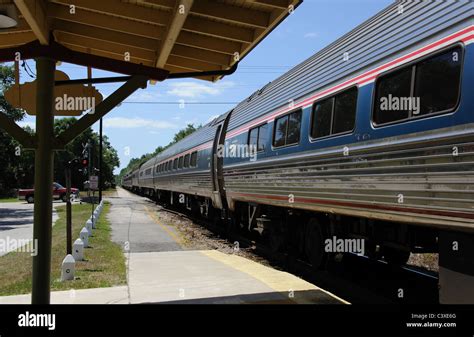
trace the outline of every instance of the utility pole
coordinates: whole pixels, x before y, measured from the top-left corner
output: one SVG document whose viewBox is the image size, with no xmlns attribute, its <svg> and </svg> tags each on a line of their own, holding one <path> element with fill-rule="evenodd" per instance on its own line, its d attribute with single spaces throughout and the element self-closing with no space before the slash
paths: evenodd
<svg viewBox="0 0 474 337">
<path fill-rule="evenodd" d="M 79 163 L 79 158 L 74 158 L 66 164 L 65 172 L 66 184 L 66 199 L 67 197 L 66 206 L 66 214 L 67 224 L 66 229 L 67 251 L 67 255 L 72 253 L 72 215 L 71 192 L 71 180 L 72 172 L 71 168 Z"/>
<path fill-rule="evenodd" d="M 102 170 L 103 158 L 103 120 L 101 117 L 100 121 L 99 140 L 99 190 L 99 204 L 102 200 L 102 196 L 103 180 Z"/>
</svg>

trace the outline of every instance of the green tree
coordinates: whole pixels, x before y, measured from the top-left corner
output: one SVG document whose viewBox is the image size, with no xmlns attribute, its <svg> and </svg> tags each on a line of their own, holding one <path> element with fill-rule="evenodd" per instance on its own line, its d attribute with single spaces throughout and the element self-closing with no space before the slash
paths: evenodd
<svg viewBox="0 0 474 337">
<path fill-rule="evenodd" d="M 0 196 L 7 196 L 14 195 L 16 188 L 29 188 L 33 187 L 34 181 L 34 152 L 24 150 L 17 141 L 0 128 L 0 181 Z M 65 171 L 66 163 L 77 157 L 81 157 L 84 146 L 89 141 L 92 145 L 92 155 L 91 160 L 93 167 L 99 168 L 99 135 L 92 130 L 92 128 L 88 128 L 81 134 L 65 147 L 65 150 L 55 152 L 54 170 L 54 180 L 65 185 Z M 20 121 L 24 118 L 25 114 L 24 110 L 14 108 L 6 101 L 3 93 L 14 84 L 15 79 L 13 67 L 0 65 L 0 112 L 5 114 L 16 122 Z M 104 184 L 105 186 L 115 183 L 115 177 L 113 172 L 115 167 L 119 166 L 119 159 L 116 151 L 111 145 L 107 137 L 103 137 L 103 164 L 102 169 Z M 54 130 L 56 135 L 65 130 L 76 122 L 76 118 L 67 118 L 55 119 L 54 126 Z M 89 179 L 81 172 L 75 169 L 72 175 L 72 185 L 83 190 L 83 182 Z M 23 128 L 28 132 L 34 135 L 34 130 L 28 127 Z"/>
<path fill-rule="evenodd" d="M 91 155 L 90 160 L 92 168 L 99 169 L 99 135 L 92 130 L 92 128 L 88 128 L 66 146 L 64 151 L 56 151 L 55 155 L 54 172 L 55 181 L 65 185 L 64 176 L 64 170 L 68 162 L 75 158 L 81 158 L 84 147 L 87 143 L 91 143 Z M 107 137 L 103 136 L 103 157 L 102 168 L 104 187 L 115 183 L 115 178 L 113 172 L 115 167 L 119 166 L 119 160 L 117 152 L 111 145 Z M 75 117 L 55 119 L 55 134 L 58 134 L 68 128 L 77 121 Z M 89 180 L 82 170 L 80 166 L 81 172 L 79 169 L 73 170 L 71 179 L 72 185 L 82 189 L 84 181 Z M 92 174 L 95 172 L 88 172 Z"/>
<path fill-rule="evenodd" d="M 183 139 L 197 130 L 203 126 L 201 125 L 196 127 L 192 124 L 188 124 L 184 129 L 180 130 L 175 134 L 172 142 L 165 146 L 158 146 L 153 153 L 148 153 L 143 155 L 139 158 L 132 158 L 126 167 L 122 169 L 115 179 L 118 185 L 121 181 L 123 176 L 128 172 L 137 168 L 142 164 L 154 157 L 165 150 L 172 145 Z"/>
<path fill-rule="evenodd" d="M 17 180 L 22 178 L 25 172 L 19 172 L 18 168 L 20 164 L 24 164 L 25 157 L 31 157 L 31 153 L 27 155 L 27 152 L 22 150 L 20 144 L 4 131 L 0 128 L 0 195 L 5 196 L 14 195 L 14 190 L 17 186 Z M 23 120 L 25 113 L 20 109 L 13 108 L 6 100 L 3 93 L 13 85 L 15 80 L 14 71 L 13 67 L 10 66 L 0 65 L 0 112 L 17 122 Z M 27 169 L 27 165 L 22 167 L 23 169 Z"/>
</svg>

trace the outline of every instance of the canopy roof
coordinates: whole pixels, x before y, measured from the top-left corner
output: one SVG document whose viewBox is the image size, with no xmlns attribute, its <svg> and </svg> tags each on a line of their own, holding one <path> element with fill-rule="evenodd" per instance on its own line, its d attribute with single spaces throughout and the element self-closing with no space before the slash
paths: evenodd
<svg viewBox="0 0 474 337">
<path fill-rule="evenodd" d="M 12 28 L 0 29 L 0 49 L 16 47 L 37 39 L 42 46 L 57 43 L 72 50 L 118 60 L 124 60 L 150 67 L 165 69 L 171 73 L 211 71 L 229 69 L 249 52 L 299 4 L 302 0 L 53 0 L 0 0 L 0 14 L 7 4 L 16 9 L 18 25 Z M 218 80 L 219 75 L 199 77 L 208 80 Z"/>
</svg>

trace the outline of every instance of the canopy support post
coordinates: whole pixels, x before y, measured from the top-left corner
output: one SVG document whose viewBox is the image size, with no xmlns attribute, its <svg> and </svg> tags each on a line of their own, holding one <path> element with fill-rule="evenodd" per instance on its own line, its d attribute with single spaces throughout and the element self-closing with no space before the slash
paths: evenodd
<svg viewBox="0 0 474 337">
<path fill-rule="evenodd" d="M 34 214 L 33 246 L 36 250 L 33 259 L 32 304 L 50 304 L 51 247 L 52 249 L 52 208 L 53 166 L 54 154 L 53 150 L 54 132 L 53 100 L 55 65 L 56 60 L 41 57 L 36 60 L 37 74 L 37 95 L 36 99 L 37 109 L 36 123 L 37 145 L 35 153 L 35 177 Z"/>
</svg>

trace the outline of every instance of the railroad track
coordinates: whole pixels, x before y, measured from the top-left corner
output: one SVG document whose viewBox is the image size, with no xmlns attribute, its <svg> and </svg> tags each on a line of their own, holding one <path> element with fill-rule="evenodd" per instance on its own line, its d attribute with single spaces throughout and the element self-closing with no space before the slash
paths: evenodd
<svg viewBox="0 0 474 337">
<path fill-rule="evenodd" d="M 234 231 L 230 231 L 222 224 L 217 224 L 181 211 L 164 204 L 158 204 L 162 210 L 171 213 L 200 225 L 232 243 L 239 242 L 239 247 L 252 250 L 257 255 L 264 258 L 273 266 L 298 276 L 354 304 L 434 304 L 439 303 L 438 292 L 438 280 L 437 273 L 420 270 L 406 266 L 394 266 L 380 260 L 375 260 L 353 254 L 344 254 L 343 258 L 337 261 L 333 260 L 329 261 L 325 270 L 316 270 L 307 262 L 297 258 L 290 252 L 274 252 L 263 243 Z"/>
</svg>

